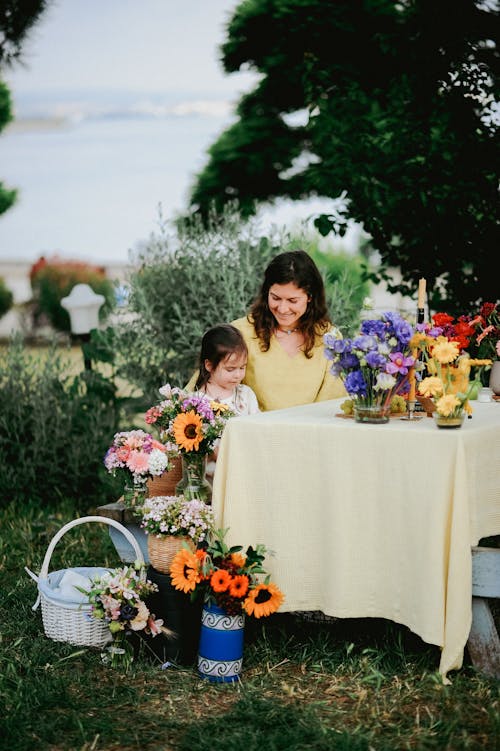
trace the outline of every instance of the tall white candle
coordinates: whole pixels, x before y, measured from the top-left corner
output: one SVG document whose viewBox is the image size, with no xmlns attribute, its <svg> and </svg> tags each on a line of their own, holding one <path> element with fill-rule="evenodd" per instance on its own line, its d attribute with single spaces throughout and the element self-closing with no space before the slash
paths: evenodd
<svg viewBox="0 0 500 751">
<path fill-rule="evenodd" d="M 426 291 L 426 279 L 420 277 L 418 287 L 418 301 L 417 305 L 418 309 L 422 309 L 425 307 Z"/>
</svg>

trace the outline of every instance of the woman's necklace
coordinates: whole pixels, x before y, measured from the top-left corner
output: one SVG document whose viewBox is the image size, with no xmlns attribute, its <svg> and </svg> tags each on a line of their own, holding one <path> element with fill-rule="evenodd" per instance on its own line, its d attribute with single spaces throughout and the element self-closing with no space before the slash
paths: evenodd
<svg viewBox="0 0 500 751">
<path fill-rule="evenodd" d="M 278 331 L 287 335 L 290 335 L 298 330 L 298 327 L 291 329 L 283 329 L 279 327 L 278 326 Z"/>
</svg>

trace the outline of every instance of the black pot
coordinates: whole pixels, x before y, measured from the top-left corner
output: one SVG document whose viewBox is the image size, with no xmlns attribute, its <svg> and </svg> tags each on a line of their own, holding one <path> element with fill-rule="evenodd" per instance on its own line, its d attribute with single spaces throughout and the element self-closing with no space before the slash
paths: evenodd
<svg viewBox="0 0 500 751">
<path fill-rule="evenodd" d="M 171 637 L 160 634 L 155 637 L 144 635 L 146 645 L 162 663 L 170 663 L 189 666 L 194 665 L 196 661 L 200 634 L 202 602 L 191 602 L 190 596 L 175 589 L 171 583 L 170 575 L 160 573 L 150 565 L 147 574 L 147 578 L 158 586 L 158 592 L 151 594 L 147 599 L 146 603 L 150 611 L 157 618 L 163 619 L 163 625 L 174 633 Z"/>
</svg>

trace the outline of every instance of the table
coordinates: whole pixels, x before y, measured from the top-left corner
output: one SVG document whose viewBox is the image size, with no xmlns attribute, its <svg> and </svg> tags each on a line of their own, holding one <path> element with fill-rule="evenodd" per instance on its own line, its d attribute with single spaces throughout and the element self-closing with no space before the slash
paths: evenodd
<svg viewBox="0 0 500 751">
<path fill-rule="evenodd" d="M 412 422 L 394 418 L 382 425 L 360 424 L 339 416 L 341 399 L 232 419 L 223 433 L 214 480 L 213 505 L 218 526 L 228 528 L 227 543 L 245 545 L 263 543 L 276 554 L 266 559 L 266 567 L 287 598 L 281 611 L 320 611 L 330 616 L 350 618 L 377 617 L 403 624 L 427 642 L 441 647 L 440 671 L 446 681 L 449 670 L 460 668 L 471 625 L 471 549 L 480 539 L 500 533 L 500 403 L 473 403 L 473 416 L 458 430 L 437 429 L 431 417 Z"/>
</svg>

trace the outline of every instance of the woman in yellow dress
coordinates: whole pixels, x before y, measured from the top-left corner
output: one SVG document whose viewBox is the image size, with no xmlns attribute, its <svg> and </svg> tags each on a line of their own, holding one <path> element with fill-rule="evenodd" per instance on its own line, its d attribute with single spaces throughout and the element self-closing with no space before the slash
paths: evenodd
<svg viewBox="0 0 500 751">
<path fill-rule="evenodd" d="M 248 348 L 248 358 L 246 372 L 243 382 L 255 392 L 261 410 L 266 411 L 337 398 L 347 395 L 342 382 L 329 373 L 330 364 L 324 354 L 323 335 L 330 331 L 338 331 L 332 324 L 327 309 L 324 285 L 320 272 L 311 257 L 303 250 L 283 252 L 272 259 L 265 271 L 262 286 L 247 316 L 232 322 L 242 333 Z"/>
</svg>

